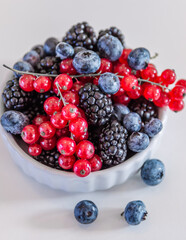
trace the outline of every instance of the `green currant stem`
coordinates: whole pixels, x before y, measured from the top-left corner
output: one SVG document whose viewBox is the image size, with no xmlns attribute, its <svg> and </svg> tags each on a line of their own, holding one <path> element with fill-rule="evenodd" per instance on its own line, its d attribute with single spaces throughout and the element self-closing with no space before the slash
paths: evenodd
<svg viewBox="0 0 186 240">
<path fill-rule="evenodd" d="M 166 87 L 158 83 L 156 83 L 152 82 L 147 79 L 148 80 L 142 79 L 139 78 L 138 81 L 142 82 L 146 82 L 152 84 L 150 85 L 155 85 L 159 86 L 164 89 L 168 89 L 169 91 L 171 90 Z"/>
<path fill-rule="evenodd" d="M 158 57 L 159 54 L 157 53 L 155 53 L 155 55 L 149 58 L 152 59 L 156 59 L 154 58 Z"/>
<path fill-rule="evenodd" d="M 58 83 L 56 83 L 56 86 L 58 90 L 58 95 L 60 96 L 60 100 L 62 100 L 62 101 L 64 105 L 64 106 L 68 104 L 64 101 L 66 100 L 64 99 L 60 90 L 60 87 Z"/>
</svg>

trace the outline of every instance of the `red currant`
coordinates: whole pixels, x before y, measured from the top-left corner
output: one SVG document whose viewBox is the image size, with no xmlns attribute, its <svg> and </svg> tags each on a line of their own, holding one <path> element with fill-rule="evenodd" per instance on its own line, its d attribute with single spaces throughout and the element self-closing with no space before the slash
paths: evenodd
<svg viewBox="0 0 186 240">
<path fill-rule="evenodd" d="M 48 121 L 48 117 L 44 115 L 38 115 L 33 119 L 32 123 L 37 126 L 38 126 L 42 123 Z"/>
<path fill-rule="evenodd" d="M 119 61 L 122 63 L 126 63 L 126 62 L 128 58 L 128 56 L 132 50 L 133 49 L 124 49 L 121 56 L 120 55 Z"/>
<path fill-rule="evenodd" d="M 50 90 L 52 85 L 52 81 L 51 78 L 45 76 L 41 76 L 39 77 L 35 80 L 33 84 L 34 88 L 34 90 L 40 93 L 42 93 L 46 92 Z"/>
<path fill-rule="evenodd" d="M 28 151 L 31 156 L 37 156 L 41 154 L 42 150 L 42 149 L 41 145 L 40 145 L 36 143 L 35 144 L 29 145 Z"/>
<path fill-rule="evenodd" d="M 80 77 L 78 78 L 80 82 L 81 81 L 83 83 L 88 83 L 88 82 L 92 83 L 94 78 L 95 77 L 89 76 L 83 76 L 85 77 Z"/>
<path fill-rule="evenodd" d="M 54 127 L 51 123 L 52 122 L 47 121 L 49 122 L 45 122 L 39 125 L 39 128 L 38 128 L 40 136 L 44 138 L 48 139 L 52 138 L 55 134 L 56 129 Z"/>
<path fill-rule="evenodd" d="M 77 92 L 68 91 L 62 94 L 64 99 L 67 104 L 71 103 L 72 104 L 76 105 L 76 107 L 79 103 L 79 96 Z"/>
<path fill-rule="evenodd" d="M 124 77 L 121 81 L 121 86 L 122 86 L 124 90 L 129 91 L 133 90 L 134 89 L 138 86 L 138 81 L 136 77 L 131 75 L 130 76 Z"/>
<path fill-rule="evenodd" d="M 157 76 L 157 77 L 153 79 L 153 82 L 158 83 L 162 83 L 162 79 L 161 76 Z"/>
<path fill-rule="evenodd" d="M 56 134 L 57 138 L 66 137 L 70 137 L 70 132 L 68 128 L 69 127 L 65 127 L 61 129 L 56 129 Z"/>
<path fill-rule="evenodd" d="M 118 96 L 113 96 L 113 98 L 112 98 L 114 102 L 114 103 L 118 103 L 126 105 L 128 105 L 128 103 L 129 103 L 131 99 L 130 98 L 127 94 L 123 93 L 125 94 Z"/>
<path fill-rule="evenodd" d="M 170 99 L 170 94 L 166 92 L 162 91 L 158 100 L 154 101 L 154 104 L 159 107 L 165 107 L 169 105 Z"/>
<path fill-rule="evenodd" d="M 151 86 L 151 83 L 145 82 L 143 82 L 141 86 L 141 94 L 142 96 L 144 94 L 144 90 L 149 86 Z"/>
<path fill-rule="evenodd" d="M 69 91 L 72 88 L 73 84 L 72 78 L 69 75 L 65 74 L 61 74 L 57 76 L 54 81 L 53 87 L 53 91 L 57 94 L 58 94 L 58 90 L 57 85 L 58 85 L 61 92 Z"/>
<path fill-rule="evenodd" d="M 148 64 L 147 68 L 141 70 L 141 78 L 144 79 L 149 79 L 149 80 L 154 82 L 155 78 L 156 80 L 157 74 L 157 70 L 153 64 Z"/>
<path fill-rule="evenodd" d="M 50 97 L 46 99 L 44 103 L 44 108 L 45 112 L 49 115 L 51 115 L 55 112 L 57 111 L 57 112 L 61 111 L 63 105 L 59 98 L 57 97 Z"/>
<path fill-rule="evenodd" d="M 125 92 L 125 91 L 120 85 L 120 87 L 117 93 L 114 94 L 114 96 L 120 96 L 124 94 Z"/>
<path fill-rule="evenodd" d="M 73 156 L 66 156 L 60 155 L 59 159 L 58 160 L 59 166 L 64 169 L 67 170 L 68 170 L 72 169 L 74 164 L 76 160 L 75 156 L 71 155 Z"/>
<path fill-rule="evenodd" d="M 73 134 L 72 133 L 73 138 L 77 144 L 78 143 L 81 142 L 83 140 L 87 140 L 89 135 L 88 136 L 88 131 L 83 134 L 79 136 L 78 137 Z"/>
<path fill-rule="evenodd" d="M 40 141 L 39 142 L 42 148 L 47 151 L 54 149 L 56 146 L 56 137 L 55 136 L 49 139 L 47 139 L 40 137 Z"/>
<path fill-rule="evenodd" d="M 74 60 L 70 58 L 68 59 L 63 60 L 60 64 L 60 73 L 65 73 L 71 75 L 76 75 L 77 73 L 77 72 L 74 67 L 72 63 L 73 61 Z"/>
<path fill-rule="evenodd" d="M 81 108 L 78 108 L 78 117 L 84 118 L 86 121 L 87 119 L 84 112 Z"/>
<path fill-rule="evenodd" d="M 177 112 L 182 110 L 184 107 L 184 101 L 183 100 L 171 99 L 169 104 L 169 108 L 173 111 Z"/>
<path fill-rule="evenodd" d="M 97 77 L 95 77 L 93 81 L 94 86 L 95 85 L 98 85 L 99 78 Z"/>
<path fill-rule="evenodd" d="M 57 143 L 57 148 L 60 153 L 65 156 L 70 156 L 74 154 L 76 149 L 76 144 L 74 140 L 68 137 L 63 137 L 65 138 L 60 138 Z"/>
<path fill-rule="evenodd" d="M 114 64 L 113 72 L 119 74 L 117 75 L 125 76 L 129 76 L 131 73 L 131 69 L 128 65 L 123 63 L 118 62 Z"/>
<path fill-rule="evenodd" d="M 90 159 L 94 156 L 95 150 L 94 146 L 91 142 L 87 140 L 84 140 L 80 142 L 79 143 L 76 148 L 76 153 L 77 157 L 81 158 Z"/>
<path fill-rule="evenodd" d="M 171 98 L 173 98 L 182 100 L 184 96 L 186 93 L 186 88 L 182 86 L 178 85 L 176 85 L 170 92 Z"/>
<path fill-rule="evenodd" d="M 127 95 L 132 99 L 138 99 L 141 95 L 142 89 L 141 91 L 141 87 L 139 84 L 139 87 L 138 85 L 136 89 L 132 89 L 131 91 L 127 92 Z"/>
<path fill-rule="evenodd" d="M 89 161 L 91 165 L 91 170 L 92 172 L 100 170 L 102 167 L 102 162 L 101 158 L 97 155 L 95 154 Z"/>
<path fill-rule="evenodd" d="M 86 120 L 83 118 L 79 117 L 75 119 L 76 120 L 71 121 L 69 125 L 69 129 L 71 133 L 78 137 L 79 136 L 83 135 L 86 131 L 87 133 L 88 128 L 88 124 Z"/>
<path fill-rule="evenodd" d="M 21 136 L 23 140 L 24 141 L 29 144 L 32 144 L 38 141 L 39 137 L 39 134 L 37 126 L 33 125 L 28 125 L 24 127 L 21 133 Z"/>
<path fill-rule="evenodd" d="M 84 83 L 83 83 L 79 81 L 78 81 L 74 83 L 72 88 L 71 91 L 73 92 L 77 92 L 78 93 L 80 89 L 84 86 Z"/>
<path fill-rule="evenodd" d="M 91 165 L 89 161 L 85 159 L 81 159 L 77 161 L 76 161 L 74 165 L 73 170 L 76 175 L 80 177 L 85 177 L 89 175 L 91 171 Z"/>
<path fill-rule="evenodd" d="M 182 79 L 181 79 L 177 81 L 176 84 L 176 85 L 183 86 L 186 90 L 186 80 Z"/>
<path fill-rule="evenodd" d="M 54 127 L 58 129 L 61 129 L 65 127 L 67 123 L 67 119 L 66 121 L 62 116 L 62 113 L 60 112 L 54 112 L 50 119 L 51 122 Z"/>
<path fill-rule="evenodd" d="M 174 83 L 176 79 L 176 75 L 174 70 L 168 69 L 167 69 L 163 71 L 161 75 L 161 78 L 164 84 L 167 85 Z"/>
<path fill-rule="evenodd" d="M 73 104 L 69 104 L 65 106 L 62 108 L 62 117 L 67 120 L 72 120 L 78 117 L 78 108 Z"/>
<path fill-rule="evenodd" d="M 103 58 L 101 60 L 101 64 L 99 69 L 98 69 L 97 73 L 101 73 L 112 72 L 112 68 L 113 68 L 112 62 L 107 59 Z"/>
<path fill-rule="evenodd" d="M 36 77 L 32 75 L 29 75 L 25 74 L 21 76 L 19 80 L 19 85 L 21 88 L 22 89 L 27 92 L 30 92 L 34 90 L 34 85 L 33 87 L 34 82 L 36 79 Z"/>
<path fill-rule="evenodd" d="M 161 92 L 161 88 L 155 85 L 149 85 L 151 86 L 147 86 L 144 91 L 143 94 L 146 99 L 150 101 L 155 101 L 159 99 Z"/>
</svg>

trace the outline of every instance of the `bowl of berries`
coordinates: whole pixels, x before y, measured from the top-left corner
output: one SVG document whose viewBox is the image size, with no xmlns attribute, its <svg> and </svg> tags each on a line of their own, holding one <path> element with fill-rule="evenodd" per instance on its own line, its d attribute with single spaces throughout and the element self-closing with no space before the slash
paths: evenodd
<svg viewBox="0 0 186 240">
<path fill-rule="evenodd" d="M 100 32 L 97 39 L 93 28 L 84 22 L 73 26 L 61 41 L 55 38 L 48 38 L 43 45 L 37 45 L 24 55 L 22 60 L 17 62 L 11 67 L 3 65 L 15 75 L 9 75 L 1 83 L 2 98 L 0 111 L 1 115 L 1 123 L 0 130 L 13 159 L 25 173 L 39 182 L 55 189 L 59 189 L 71 192 L 88 192 L 107 189 L 124 182 L 138 171 L 146 160 L 152 156 L 160 141 L 162 133 L 165 129 L 167 107 L 174 111 L 181 111 L 184 106 L 183 97 L 185 93 L 186 80 L 179 80 L 174 87 L 170 90 L 169 86 L 176 82 L 176 75 L 173 70 L 167 69 L 158 75 L 156 67 L 150 62 L 152 58 L 149 51 L 145 48 L 129 49 L 125 47 L 123 34 L 115 26 Z"/>
</svg>

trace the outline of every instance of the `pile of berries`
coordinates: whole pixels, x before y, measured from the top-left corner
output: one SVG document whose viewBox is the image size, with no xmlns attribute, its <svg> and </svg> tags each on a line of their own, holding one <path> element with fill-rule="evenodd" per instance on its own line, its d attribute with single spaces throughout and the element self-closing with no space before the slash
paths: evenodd
<svg viewBox="0 0 186 240">
<path fill-rule="evenodd" d="M 69 171 L 73 170 L 75 174 L 81 177 L 85 177 L 91 172 L 119 164 L 129 158 L 130 154 L 140 152 L 148 147 L 150 139 L 160 132 L 162 128 L 162 124 L 158 117 L 158 108 L 167 106 L 172 110 L 177 112 L 184 108 L 183 98 L 186 92 L 186 80 L 176 81 L 175 70 L 167 69 L 159 75 L 156 68 L 150 61 L 150 52 L 146 48 L 125 49 L 121 31 L 114 27 L 102 31 L 96 40 L 94 29 L 84 22 L 76 25 L 71 28 L 61 42 L 54 38 L 47 39 L 44 44 L 33 47 L 31 51 L 25 54 L 22 61 L 15 63 L 12 70 L 15 74 L 16 79 L 8 82 L 3 92 L 3 100 L 7 110 L 1 118 L 1 123 L 6 130 L 13 134 L 21 134 L 23 141 L 29 144 L 28 151 L 36 160 L 51 167 Z M 171 90 L 167 87 L 175 82 L 175 86 Z M 35 112 L 35 116 L 30 116 L 31 112 Z M 98 131 L 89 131 L 94 128 Z"/>
</svg>

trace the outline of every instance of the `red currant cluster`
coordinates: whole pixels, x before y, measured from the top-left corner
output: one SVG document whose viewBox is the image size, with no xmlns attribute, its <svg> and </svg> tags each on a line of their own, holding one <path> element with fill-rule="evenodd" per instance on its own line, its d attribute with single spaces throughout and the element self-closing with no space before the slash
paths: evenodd
<svg viewBox="0 0 186 240">
<path fill-rule="evenodd" d="M 140 70 L 136 71 L 132 71 L 127 62 L 128 55 L 133 49 L 124 49 L 122 54 L 118 61 L 114 63 L 113 72 L 123 77 L 121 80 L 121 86 L 119 90 L 113 97 L 114 102 L 123 104 L 127 105 L 131 99 L 137 99 L 141 96 L 144 96 L 148 101 L 153 101 L 156 106 L 160 107 L 164 107 L 169 106 L 170 109 L 174 111 L 181 111 L 184 107 L 184 103 L 183 99 L 186 92 L 186 80 L 182 79 L 177 81 L 174 87 L 170 90 L 168 86 L 176 82 L 176 75 L 174 70 L 168 69 L 164 70 L 160 76 L 159 76 L 156 68 L 153 64 L 149 63 L 147 68 Z"/>
<path fill-rule="evenodd" d="M 46 99 L 43 106 L 47 116 L 39 115 L 35 117 L 31 125 L 27 125 L 22 131 L 22 138 L 29 146 L 28 151 L 30 155 L 37 156 L 41 154 L 42 150 L 51 150 L 57 146 L 57 148 L 61 155 L 58 160 L 59 164 L 62 169 L 68 170 L 72 169 L 78 176 L 85 177 L 92 171 L 96 171 L 102 169 L 102 162 L 99 156 L 95 154 L 95 150 L 94 145 L 88 140 L 88 124 L 83 110 L 77 107 L 79 103 L 79 98 L 78 93 L 79 89 L 82 85 L 82 83 L 78 82 L 73 83 L 72 78 L 66 74 L 60 74 L 53 80 L 46 76 L 41 76 L 37 78 L 31 75 L 21 75 L 19 82 L 20 86 L 23 90 L 28 92 L 34 90 L 40 93 L 49 91 L 52 87 L 57 96 L 53 96 Z"/>
</svg>

